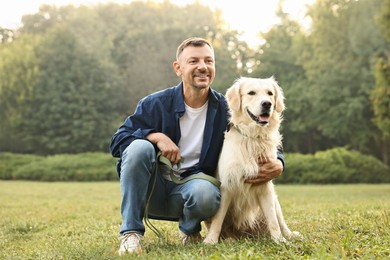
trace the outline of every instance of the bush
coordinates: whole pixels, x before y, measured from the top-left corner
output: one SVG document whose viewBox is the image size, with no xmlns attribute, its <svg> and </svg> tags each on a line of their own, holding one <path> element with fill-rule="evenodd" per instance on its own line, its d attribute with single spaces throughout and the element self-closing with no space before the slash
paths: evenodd
<svg viewBox="0 0 390 260">
<path fill-rule="evenodd" d="M 316 152 L 314 155 L 290 154 L 285 154 L 287 165 L 285 173 L 276 181 L 280 183 L 315 183 L 319 184 L 346 183 L 390 183 L 390 168 L 372 156 L 364 155 L 356 151 L 350 151 L 344 148 L 335 148 L 329 150 Z"/>
<path fill-rule="evenodd" d="M 31 163 L 39 163 L 42 159 L 43 161 L 43 157 L 37 155 L 23 154 L 17 154 L 5 152 L 4 153 L 0 153 L 0 179 L 4 180 L 8 180 L 13 179 L 14 172 L 19 168 L 25 165 L 27 165 Z"/>
<path fill-rule="evenodd" d="M 285 173 L 275 181 L 276 183 L 319 184 L 348 183 L 390 183 L 390 168 L 372 156 L 364 155 L 356 151 L 350 151 L 344 148 L 336 148 L 331 150 L 321 151 L 313 154 L 285 154 L 287 164 Z M 66 154 L 62 154 L 44 157 L 33 155 L 5 153 L 0 153 L 0 179 L 7 180 L 11 179 L 18 180 L 53 181 L 101 181 L 118 180 L 115 168 L 117 159 L 112 157 L 107 153 L 97 153 Z"/>
<path fill-rule="evenodd" d="M 5 154 L 1 154 L 0 158 L 10 158 L 13 162 L 13 171 L 11 172 L 11 176 L 7 176 L 1 171 L 9 172 L 8 168 L 12 165 L 0 168 L 0 179 L 7 179 L 28 180 L 43 181 L 98 181 L 117 180 L 118 178 L 115 169 L 116 159 L 105 153 L 83 153 L 79 154 L 64 154 L 42 157 L 34 156 L 30 158 L 30 155 Z M 20 156 L 22 159 L 23 164 L 17 163 Z M 9 178 L 2 178 L 3 175 Z"/>
<path fill-rule="evenodd" d="M 374 157 L 368 155 L 364 155 L 356 151 L 349 151 L 344 148 L 336 148 L 327 151 L 321 152 L 316 153 L 315 156 L 320 159 L 328 161 L 334 164 L 334 167 L 331 167 L 332 171 L 328 171 L 328 174 L 334 176 L 337 169 L 343 169 L 343 179 L 342 179 L 344 183 L 373 183 L 390 182 L 390 168 Z"/>
</svg>

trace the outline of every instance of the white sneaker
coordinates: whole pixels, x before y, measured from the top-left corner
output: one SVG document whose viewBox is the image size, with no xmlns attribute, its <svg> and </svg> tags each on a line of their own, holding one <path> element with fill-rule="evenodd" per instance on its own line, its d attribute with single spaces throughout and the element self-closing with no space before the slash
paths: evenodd
<svg viewBox="0 0 390 260">
<path fill-rule="evenodd" d="M 198 243 L 202 241 L 202 238 L 200 232 L 194 234 L 188 235 L 180 231 L 180 235 L 182 240 L 182 244 L 185 245 L 191 244 Z"/>
<path fill-rule="evenodd" d="M 119 237 L 119 240 L 121 240 L 121 244 L 118 253 L 121 256 L 125 254 L 125 253 L 141 255 L 142 253 L 142 246 L 141 241 L 143 238 L 143 236 L 135 232 L 128 232 Z"/>
</svg>

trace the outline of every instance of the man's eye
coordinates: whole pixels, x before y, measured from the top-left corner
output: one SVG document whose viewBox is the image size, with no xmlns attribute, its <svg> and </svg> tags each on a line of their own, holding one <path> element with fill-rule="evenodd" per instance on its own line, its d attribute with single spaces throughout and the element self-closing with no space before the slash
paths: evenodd
<svg viewBox="0 0 390 260">
<path fill-rule="evenodd" d="M 248 95 L 252 95 L 250 96 L 256 95 L 256 92 L 255 91 L 252 91 L 248 92 Z"/>
</svg>

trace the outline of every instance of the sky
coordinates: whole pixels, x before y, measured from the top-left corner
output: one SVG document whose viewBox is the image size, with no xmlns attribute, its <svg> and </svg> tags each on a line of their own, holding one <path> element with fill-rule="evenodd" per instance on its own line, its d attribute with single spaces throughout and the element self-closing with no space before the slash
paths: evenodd
<svg viewBox="0 0 390 260">
<path fill-rule="evenodd" d="M 267 32 L 272 26 L 278 22 L 275 13 L 279 0 L 233 0 L 229 1 L 225 0 L 170 0 L 173 4 L 183 5 L 195 2 L 196 1 L 213 9 L 221 9 L 223 17 L 231 29 L 236 29 L 243 33 L 243 39 L 249 43 L 258 41 L 258 36 L 259 32 Z M 70 4 L 77 6 L 82 5 L 93 5 L 99 3 L 111 2 L 122 3 L 128 3 L 133 0 L 11 0 L 2 0 L 0 3 L 0 27 L 15 29 L 21 25 L 21 19 L 24 14 L 33 14 L 37 12 L 42 4 L 46 4 L 58 6 Z M 291 15 L 291 17 L 305 26 L 309 22 L 305 15 L 306 5 L 311 4 L 316 0 L 283 0 L 283 10 Z M 156 2 L 161 2 L 165 0 L 153 0 Z M 261 23 L 258 22 L 260 19 Z"/>
</svg>

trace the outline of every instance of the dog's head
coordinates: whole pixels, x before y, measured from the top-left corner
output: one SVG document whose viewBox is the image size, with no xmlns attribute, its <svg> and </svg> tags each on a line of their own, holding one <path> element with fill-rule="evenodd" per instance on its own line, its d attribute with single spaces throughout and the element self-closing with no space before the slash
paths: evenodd
<svg viewBox="0 0 390 260">
<path fill-rule="evenodd" d="M 279 119 L 281 114 L 285 108 L 283 92 L 273 77 L 263 79 L 255 78 L 241 77 L 235 81 L 233 85 L 227 90 L 226 95 L 227 101 L 230 109 L 231 117 L 230 119 L 233 124 L 244 124 L 248 125 L 252 123 L 259 125 L 268 125 L 272 119 Z"/>
</svg>

